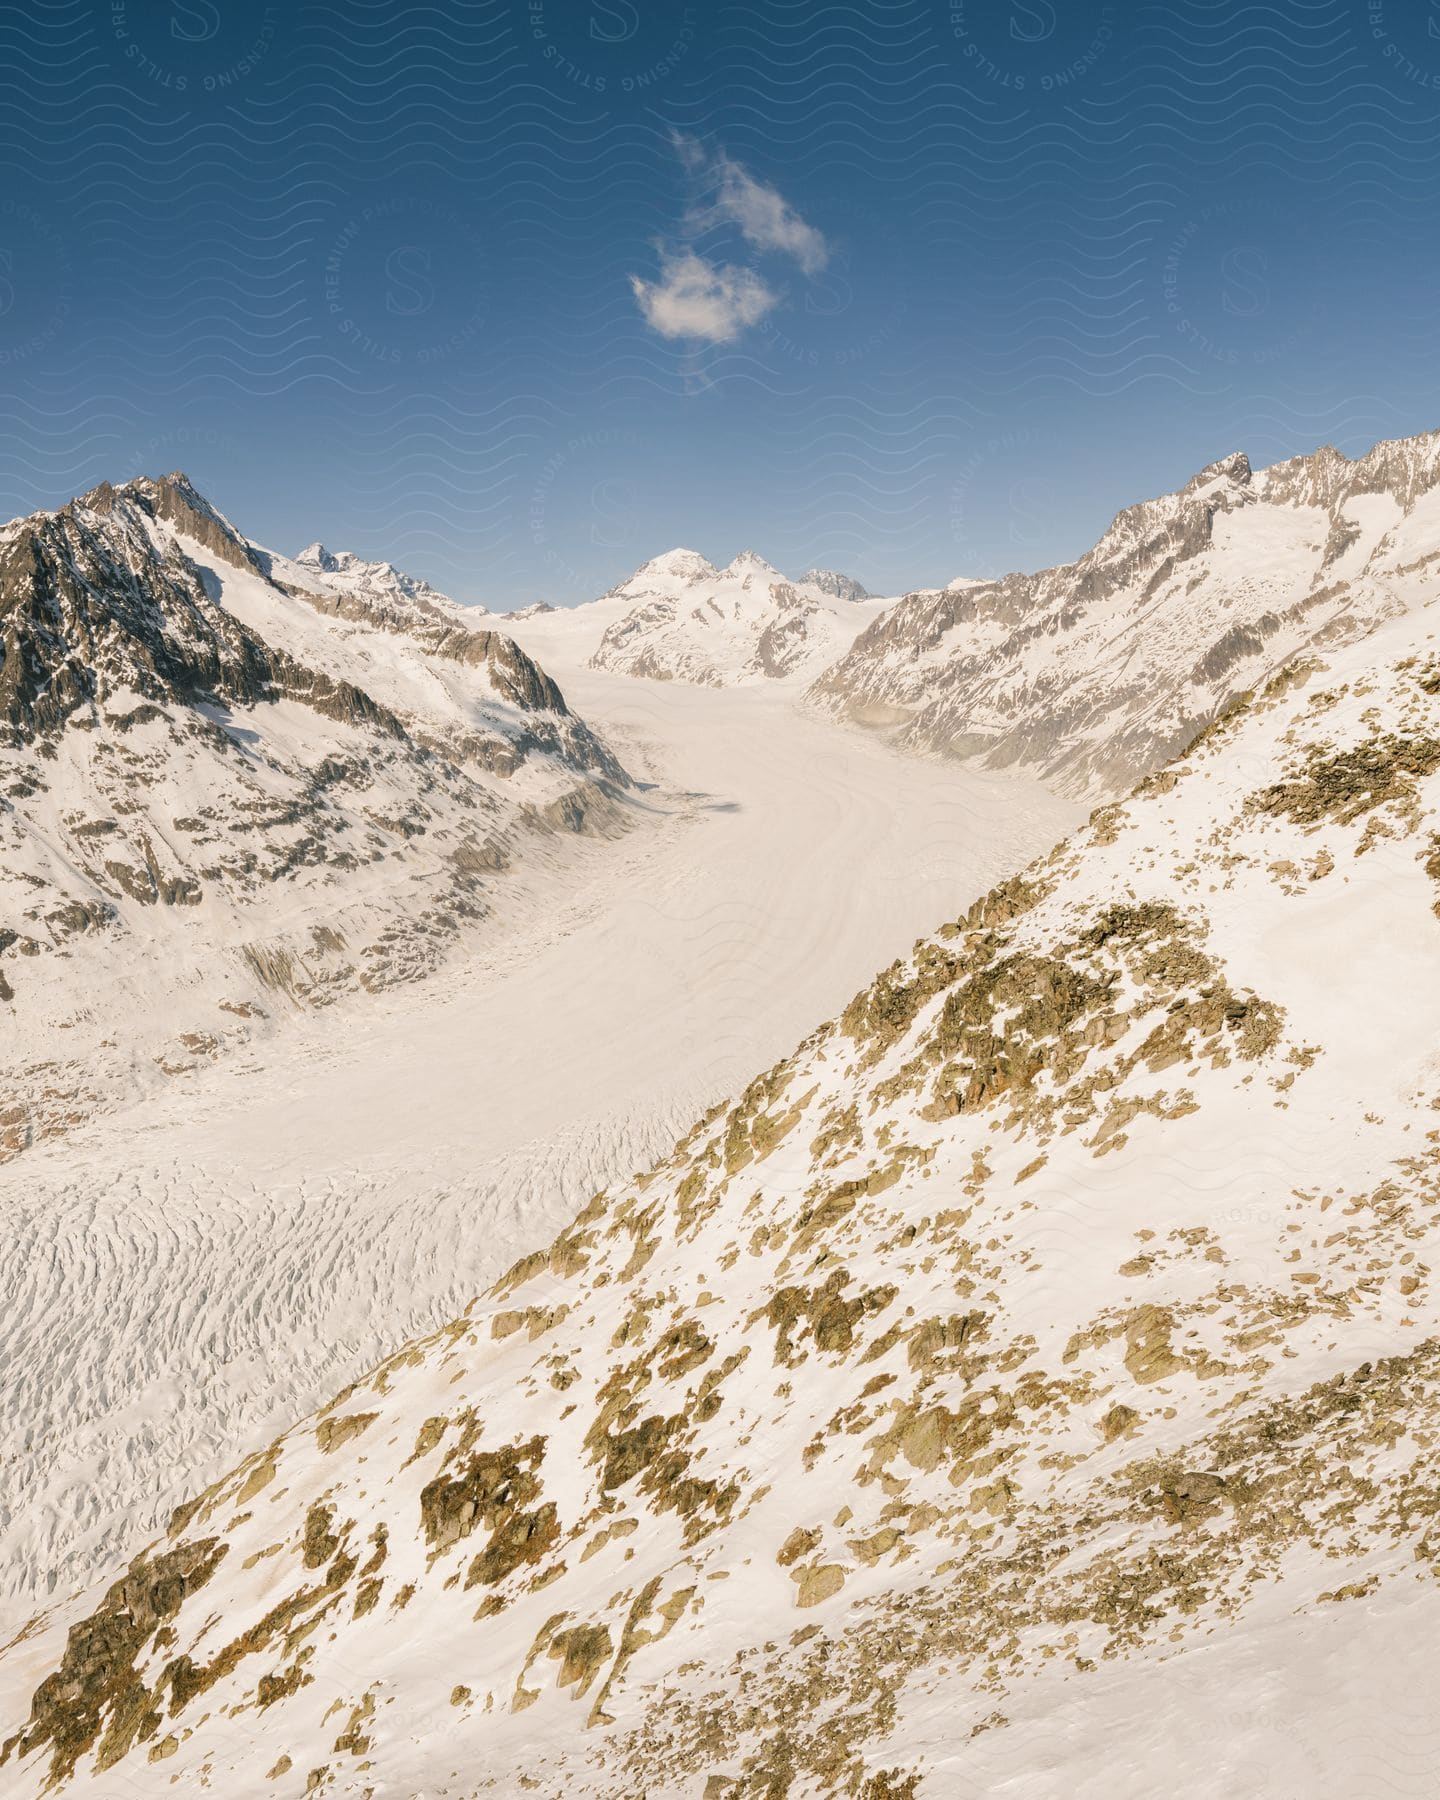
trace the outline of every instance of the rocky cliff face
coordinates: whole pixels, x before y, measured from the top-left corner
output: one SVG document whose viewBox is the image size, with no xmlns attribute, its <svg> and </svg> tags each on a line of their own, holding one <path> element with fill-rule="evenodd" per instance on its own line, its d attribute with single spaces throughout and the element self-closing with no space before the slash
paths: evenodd
<svg viewBox="0 0 1440 1800">
<path fill-rule="evenodd" d="M 627 776 L 550 680 L 508 637 L 475 627 L 459 608 L 434 616 L 421 637 L 370 622 L 366 608 L 270 579 L 277 559 L 246 540 L 179 475 L 99 488 L 54 512 L 17 521 L 0 531 L 0 996 L 10 1019 L 0 1096 L 0 1156 L 79 1119 L 97 1103 L 216 1055 L 288 1009 L 419 976 L 435 966 L 492 907 L 500 873 L 515 861 L 555 859 L 555 831 L 613 831 L 622 823 Z M 132 1041 L 118 1042 L 114 1022 L 139 1010 Z"/>
<path fill-rule="evenodd" d="M 1254 1670 L 1313 1669 L 1319 1642 L 1394 1668 L 1434 1631 L 1440 1536 L 1433 1447 L 1440 1424 L 1440 1060 L 1440 638 L 1435 613 L 1402 589 L 1403 611 L 1357 643 L 1306 658 L 1080 834 L 943 926 L 640 1177 L 604 1194 L 444 1331 L 412 1345 L 175 1512 L 168 1532 L 96 1588 L 28 1625 L 0 1654 L 0 1750 L 7 1793 L 446 1793 L 913 1796 L 1055 1791 L 1046 1718 L 1109 1724 L 1093 1792 L 1232 1791 L 1279 1759 L 1286 1787 L 1307 1792 L 1306 1755 L 1336 1792 L 1360 1791 L 1373 1769 L 1371 1737 L 1330 1681 L 1297 1679 L 1278 1744 L 1255 1702 Z M 1116 523 L 1146 568 L 1205 537 L 1191 504 L 1237 509 L 1254 480 L 1232 462 L 1175 503 Z M 1222 1746 L 1144 1728 L 1162 1681 L 1229 1722 Z"/>
<path fill-rule="evenodd" d="M 75 722 L 95 726 L 97 711 L 122 696 L 133 702 L 125 718 L 135 719 L 134 699 L 153 704 L 248 705 L 294 698 L 341 721 L 361 722 L 400 736 L 400 724 L 357 689 L 307 670 L 265 644 L 219 604 L 176 538 L 156 536 L 149 527 L 161 519 L 205 548 L 235 568 L 258 574 L 248 550 L 180 478 L 131 484 L 118 492 L 107 484 L 52 514 L 17 522 L 0 541 L 0 625 L 5 650 L 0 665 L 0 710 L 12 748 L 47 738 Z"/>
<path fill-rule="evenodd" d="M 819 703 L 860 722 L 891 729 L 908 748 L 981 759 L 988 766 L 1026 765 L 1066 792 L 1098 796 L 1116 793 L 1181 749 L 1204 726 L 1297 654 L 1368 630 L 1400 608 L 1432 597 L 1440 578 L 1440 434 L 1380 446 L 1356 462 L 1329 448 L 1256 474 L 1242 453 L 1202 469 L 1180 492 L 1121 511 L 1097 545 L 1073 565 L 908 596 L 868 627 L 811 691 Z"/>
</svg>

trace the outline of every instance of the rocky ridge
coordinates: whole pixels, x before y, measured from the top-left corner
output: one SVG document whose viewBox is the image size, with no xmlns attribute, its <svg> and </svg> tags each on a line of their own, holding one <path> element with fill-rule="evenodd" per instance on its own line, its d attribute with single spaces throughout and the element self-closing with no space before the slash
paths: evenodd
<svg viewBox="0 0 1440 1800">
<path fill-rule="evenodd" d="M 1354 462 L 1329 447 L 1256 473 L 1242 452 L 1210 464 L 1176 493 L 1124 509 L 1090 552 L 1063 567 L 908 595 L 871 623 L 811 690 L 817 703 L 858 722 L 890 730 L 906 748 L 978 759 L 986 767 L 1026 766 L 1062 791 L 1094 798 L 1113 795 L 1181 749 L 1202 727 L 1300 653 L 1333 646 L 1440 592 L 1440 433 L 1381 445 Z"/>
<path fill-rule="evenodd" d="M 429 631 L 471 626 L 475 619 L 488 616 L 486 607 L 463 607 L 423 579 L 409 575 L 385 561 L 368 561 L 349 551 L 332 552 L 317 541 L 299 552 L 285 572 L 295 579 L 295 571 L 301 572 L 297 585 L 320 605 L 334 596 L 332 607 L 337 616 L 360 620 L 387 629 L 424 636 Z"/>
</svg>

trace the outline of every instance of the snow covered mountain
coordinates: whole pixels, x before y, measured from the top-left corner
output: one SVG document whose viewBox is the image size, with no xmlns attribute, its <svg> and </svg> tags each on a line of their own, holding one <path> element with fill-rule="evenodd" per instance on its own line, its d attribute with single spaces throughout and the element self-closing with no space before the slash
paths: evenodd
<svg viewBox="0 0 1440 1800">
<path fill-rule="evenodd" d="M 477 617 L 487 616 L 487 609 L 477 606 L 463 607 L 419 578 L 408 575 L 385 561 L 367 561 L 348 551 L 331 552 L 317 541 L 300 552 L 293 560 L 294 568 L 302 571 L 301 584 L 314 593 L 335 595 L 340 616 L 356 618 L 388 629 L 422 634 L 436 627 L 468 626 Z"/>
<path fill-rule="evenodd" d="M 1306 656 L 1121 803 L 925 940 L 644 1174 L 609 1189 L 446 1329 L 410 1346 L 174 1513 L 169 1530 L 93 1590 L 27 1624 L 0 1653 L 0 1778 L 8 1794 L 288 1794 L 846 1796 L 1075 1795 L 1360 1793 L 1393 1748 L 1396 1704 L 1427 1721 L 1439 1698 L 1435 1441 L 1440 1429 L 1440 922 L 1440 625 L 1427 564 L 1393 580 L 1394 610 L 1366 639 Z M 1225 541 L 1234 499 L 1201 529 Z M 1216 495 L 1251 485 L 1228 467 Z"/>
<path fill-rule="evenodd" d="M 250 543 L 180 475 L 102 486 L 56 511 L 18 520 L 0 530 L 0 995 L 7 1030 L 0 1079 L 0 1157 L 78 1121 L 98 1103 L 221 1054 L 288 1010 L 412 979 L 432 969 L 494 902 L 498 879 L 511 865 L 556 863 L 556 833 L 616 829 L 624 815 L 624 770 L 520 648 L 416 583 L 348 564 L 335 557 L 290 563 Z"/>
<path fill-rule="evenodd" d="M 850 601 L 862 601 L 873 598 L 862 584 L 853 578 L 837 571 L 822 569 L 809 569 L 799 579 L 799 585 L 814 587 L 839 599 Z"/>
<path fill-rule="evenodd" d="M 715 687 L 812 675 L 843 652 L 866 621 L 867 596 L 849 578 L 822 571 L 792 583 L 753 551 L 743 551 L 721 571 L 697 553 L 679 548 L 646 563 L 592 606 L 605 625 L 590 666 L 652 679 L 673 680 Z M 872 618 L 880 603 L 869 602 Z"/>
<path fill-rule="evenodd" d="M 909 595 L 872 623 L 812 690 L 819 703 L 862 723 L 893 729 L 906 747 L 981 759 L 986 766 L 1027 765 L 1063 791 L 1094 797 L 1115 794 L 1172 755 L 1237 698 L 1305 649 L 1331 646 L 1440 591 L 1440 438 L 1440 433 L 1381 445 L 1355 462 L 1329 447 L 1256 473 L 1241 453 L 1202 469 L 1180 492 L 1123 510 L 1095 547 L 1072 565 Z"/>
</svg>

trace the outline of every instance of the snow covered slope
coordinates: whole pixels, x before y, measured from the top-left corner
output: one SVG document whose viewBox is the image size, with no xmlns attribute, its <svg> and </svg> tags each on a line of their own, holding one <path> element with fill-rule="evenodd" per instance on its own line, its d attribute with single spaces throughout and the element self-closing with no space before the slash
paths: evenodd
<svg viewBox="0 0 1440 1800">
<path fill-rule="evenodd" d="M 518 646 L 417 587 L 390 595 L 370 570 L 353 590 L 340 567 L 312 572 L 251 545 L 179 475 L 99 488 L 55 512 L 18 520 L 0 530 L 0 995 L 7 1030 L 0 1077 L 0 1157 L 77 1121 L 98 1103 L 193 1068 L 294 1009 L 412 979 L 437 967 L 471 924 L 492 910 L 502 873 L 521 861 L 559 868 L 558 833 L 616 829 L 626 812 L 624 771 Z"/>
<path fill-rule="evenodd" d="M 562 892 L 520 863 L 508 873 L 503 905 L 435 980 L 385 989 L 289 1019 L 284 1035 L 258 1039 L 0 1167 L 0 1606 L 3 1620 L 85 1583 L 167 1518 L 171 1508 L 374 1364 L 398 1342 L 443 1325 L 518 1257 L 548 1240 L 596 1190 L 661 1157 L 690 1120 L 769 1063 L 921 930 L 1072 829 L 1079 810 L 1022 779 L 903 757 L 882 740 L 797 709 L 775 684 L 720 690 L 647 683 L 550 660 L 567 692 L 640 784 L 647 822 L 620 842 L 568 837 Z"/>
<path fill-rule="evenodd" d="M 642 677 L 718 686 L 812 675 L 843 652 L 860 629 L 886 603 L 873 601 L 849 578 L 821 570 L 792 583 L 752 551 L 743 551 L 721 571 L 696 552 L 680 549 L 649 561 L 595 604 L 605 625 L 591 666 Z"/>
<path fill-rule="evenodd" d="M 1379 446 L 1354 463 L 1328 448 L 1254 474 L 1242 453 L 1202 470 L 1178 493 L 1127 508 L 1090 552 L 1069 566 L 909 595 L 871 624 L 812 691 L 821 704 L 860 722 L 894 729 L 906 747 L 981 759 L 990 767 L 1024 764 L 1064 790 L 1092 797 L 1112 796 L 1178 751 L 1240 694 L 1264 684 L 1291 656 L 1361 635 L 1379 621 L 1440 592 L 1440 433 Z"/>
<path fill-rule="evenodd" d="M 1440 920 L 1440 618 L 1418 609 L 1284 675 L 1132 796 L 916 946 L 785 1059 L 704 1117 L 650 1172 L 609 1189 L 445 1330 L 411 1345 L 189 1503 L 111 1579 L 24 1628 L 0 1654 L 0 1777 L 8 1793 L 511 1796 L 1010 1795 L 1233 1795 L 1433 1791 L 1426 1733 L 1440 1694 L 1440 1510 L 1433 1465 L 1440 1420 Z"/>
</svg>

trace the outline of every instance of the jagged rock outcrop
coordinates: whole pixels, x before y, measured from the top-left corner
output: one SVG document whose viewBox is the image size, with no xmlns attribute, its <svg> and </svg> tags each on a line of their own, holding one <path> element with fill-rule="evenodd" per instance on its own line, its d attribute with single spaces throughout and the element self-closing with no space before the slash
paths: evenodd
<svg viewBox="0 0 1440 1800">
<path fill-rule="evenodd" d="M 813 684 L 815 701 L 858 722 L 892 730 L 905 747 L 978 759 L 988 767 L 1027 766 L 1065 792 L 1101 797 L 1123 790 L 1297 655 L 1367 631 L 1402 607 L 1430 598 L 1440 577 L 1432 560 L 1440 550 L 1440 433 L 1380 446 L 1355 462 L 1328 448 L 1255 473 L 1241 452 L 1211 464 L 1174 494 L 1122 510 L 1095 548 L 1070 565 L 907 596 L 858 636 L 849 652 Z"/>
<path fill-rule="evenodd" d="M 138 478 L 124 485 L 123 495 L 213 555 L 239 569 L 264 572 L 264 558 L 210 502 L 200 495 L 183 472 L 175 471 L 162 479 Z M 108 494 L 113 504 L 116 491 L 106 482 L 95 492 Z M 94 505 L 96 496 L 88 497 Z"/>
</svg>

